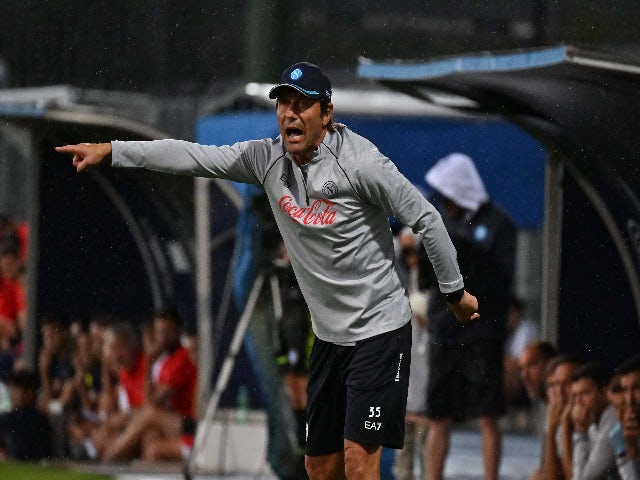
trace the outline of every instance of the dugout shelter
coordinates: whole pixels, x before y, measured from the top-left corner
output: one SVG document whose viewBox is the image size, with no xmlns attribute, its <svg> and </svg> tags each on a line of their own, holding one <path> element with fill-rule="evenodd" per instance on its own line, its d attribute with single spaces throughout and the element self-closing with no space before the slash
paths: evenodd
<svg viewBox="0 0 640 480">
<path fill-rule="evenodd" d="M 555 47 L 507 52 L 472 54 L 421 62 L 360 60 L 358 75 L 425 102 L 443 105 L 440 94 L 444 92 L 471 103 L 448 106 L 476 115 L 498 115 L 528 132 L 546 147 L 542 276 L 541 315 L 544 337 L 557 343 L 560 350 L 579 353 L 612 369 L 640 346 L 640 201 L 640 142 L 637 106 L 640 99 L 640 58 L 631 51 L 602 52 L 568 45 Z"/>
</svg>

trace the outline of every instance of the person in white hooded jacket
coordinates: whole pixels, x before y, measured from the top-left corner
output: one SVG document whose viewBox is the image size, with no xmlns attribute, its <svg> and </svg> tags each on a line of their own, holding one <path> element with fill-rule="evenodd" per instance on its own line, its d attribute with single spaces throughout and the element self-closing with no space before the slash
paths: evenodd
<svg viewBox="0 0 640 480">
<path fill-rule="evenodd" d="M 435 480 L 441 479 L 447 453 L 450 430 L 453 421 L 478 418 L 483 440 L 485 479 L 497 480 L 501 451 L 501 439 L 498 420 L 506 409 L 503 383 L 504 343 L 507 331 L 507 316 L 513 285 L 517 231 L 513 221 L 490 198 L 472 159 L 463 153 L 453 153 L 439 160 L 426 174 L 426 181 L 436 192 L 433 202 L 438 208 L 458 254 L 458 261 L 464 274 L 465 284 L 477 296 L 482 308 L 482 318 L 466 326 L 456 322 L 439 296 L 432 296 L 428 311 L 430 344 L 427 413 L 429 424 L 427 444 L 428 479 Z"/>
</svg>

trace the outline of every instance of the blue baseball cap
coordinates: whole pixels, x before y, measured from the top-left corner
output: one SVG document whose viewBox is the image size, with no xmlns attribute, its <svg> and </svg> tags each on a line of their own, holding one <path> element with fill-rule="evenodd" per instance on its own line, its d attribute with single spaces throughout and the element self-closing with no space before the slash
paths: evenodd
<svg viewBox="0 0 640 480">
<path fill-rule="evenodd" d="M 323 102 L 330 103 L 332 92 L 330 80 L 321 70 L 318 66 L 305 62 L 299 62 L 288 67 L 281 75 L 280 83 L 272 88 L 269 93 L 269 98 L 276 99 L 283 88 L 288 87 L 293 88 L 309 98 L 317 99 Z"/>
</svg>

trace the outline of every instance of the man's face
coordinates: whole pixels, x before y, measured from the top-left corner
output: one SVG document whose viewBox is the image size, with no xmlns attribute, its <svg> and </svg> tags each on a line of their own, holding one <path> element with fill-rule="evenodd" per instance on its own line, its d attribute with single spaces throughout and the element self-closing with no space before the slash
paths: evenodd
<svg viewBox="0 0 640 480">
<path fill-rule="evenodd" d="M 582 378 L 571 383 L 570 387 L 571 397 L 574 401 L 585 409 L 588 413 L 589 417 L 595 421 L 599 419 L 607 404 L 606 389 L 599 387 L 593 379 L 589 378 Z"/>
<path fill-rule="evenodd" d="M 545 369 L 547 362 L 536 346 L 527 346 L 518 360 L 521 378 L 530 399 L 543 398 L 543 393 Z"/>
<path fill-rule="evenodd" d="M 640 371 L 634 371 L 622 376 L 620 380 L 620 386 L 621 384 L 625 405 L 630 406 L 637 415 L 640 415 Z"/>
<path fill-rule="evenodd" d="M 311 99 L 291 88 L 284 88 L 277 100 L 277 117 L 278 125 L 286 150 L 293 155 L 300 164 L 308 163 L 312 153 L 322 141 L 326 132 L 326 127 L 330 119 L 333 106 L 330 104 L 323 115 L 319 100 Z"/>
<path fill-rule="evenodd" d="M 124 368 L 125 369 L 129 369 L 133 366 L 135 358 L 134 356 L 134 352 L 129 348 L 127 340 L 120 335 L 116 335 L 108 334 L 102 347 L 103 349 L 103 356 L 109 358 L 117 370 Z"/>
<path fill-rule="evenodd" d="M 175 323 L 168 319 L 161 317 L 154 318 L 153 327 L 153 333 L 156 343 L 160 349 L 160 350 L 165 351 L 172 349 L 180 342 L 180 332 Z"/>
<path fill-rule="evenodd" d="M 577 364 L 573 363 L 560 363 L 550 374 L 546 380 L 546 385 L 547 397 L 550 404 L 565 404 L 570 397 L 571 377 L 577 368 Z"/>
</svg>

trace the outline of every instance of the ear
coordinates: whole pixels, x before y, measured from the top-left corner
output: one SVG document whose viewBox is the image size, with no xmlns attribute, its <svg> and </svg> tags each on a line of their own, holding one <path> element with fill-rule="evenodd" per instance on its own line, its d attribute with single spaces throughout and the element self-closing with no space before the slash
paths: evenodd
<svg viewBox="0 0 640 480">
<path fill-rule="evenodd" d="M 330 101 L 326 106 L 324 113 L 322 114 L 323 120 L 323 128 L 327 128 L 331 119 L 333 110 L 333 105 Z"/>
</svg>

